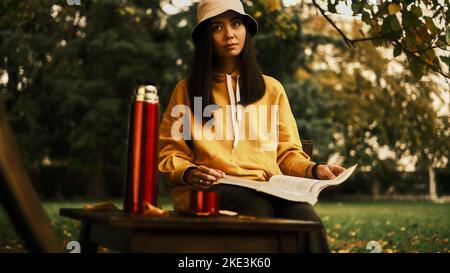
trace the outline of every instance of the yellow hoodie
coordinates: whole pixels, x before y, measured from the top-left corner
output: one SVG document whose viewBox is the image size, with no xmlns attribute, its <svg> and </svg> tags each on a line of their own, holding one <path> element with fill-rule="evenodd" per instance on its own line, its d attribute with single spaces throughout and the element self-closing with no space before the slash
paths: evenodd
<svg viewBox="0 0 450 273">
<path fill-rule="evenodd" d="M 240 97 L 238 85 L 239 73 L 234 71 L 232 74 L 218 73 L 212 82 L 212 101 L 219 106 L 222 113 L 214 112 L 215 125 L 211 122 L 211 117 L 206 118 L 207 122 L 202 125 L 201 121 L 194 119 L 194 113 L 186 114 L 184 120 L 180 116 L 181 109 L 189 109 L 190 100 L 187 90 L 187 83 L 186 79 L 179 82 L 174 89 L 170 101 L 160 124 L 159 135 L 159 142 L 160 148 L 158 169 L 166 177 L 169 184 L 175 186 L 187 185 L 183 180 L 183 176 L 186 169 L 201 165 L 221 170 L 226 174 L 259 181 L 266 181 L 273 175 L 281 174 L 304 177 L 312 177 L 311 170 L 314 164 L 302 149 L 295 119 L 293 115 L 283 86 L 274 78 L 263 75 L 266 87 L 265 94 L 261 99 L 254 103 L 245 107 L 235 107 Z M 276 138 L 276 130 L 270 130 L 275 123 L 278 109 L 278 142 Z M 192 150 L 185 140 L 187 136 L 192 139 Z M 183 121 L 186 127 L 195 124 L 190 128 L 182 127 Z M 183 138 L 176 132 L 185 133 Z M 239 130 L 235 131 L 237 126 Z"/>
</svg>

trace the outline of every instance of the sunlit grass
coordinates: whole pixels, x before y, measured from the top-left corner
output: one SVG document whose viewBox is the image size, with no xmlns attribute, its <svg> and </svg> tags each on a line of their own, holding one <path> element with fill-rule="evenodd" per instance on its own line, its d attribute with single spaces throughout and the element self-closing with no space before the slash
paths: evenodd
<svg viewBox="0 0 450 273">
<path fill-rule="evenodd" d="M 368 202 L 330 203 L 322 202 L 317 205 L 316 210 L 320 216 L 328 232 L 330 246 L 334 252 L 370 252 L 366 249 L 368 241 L 377 241 L 381 246 L 383 252 L 450 252 L 449 242 L 450 234 L 450 204 L 435 204 L 423 202 Z"/>
</svg>

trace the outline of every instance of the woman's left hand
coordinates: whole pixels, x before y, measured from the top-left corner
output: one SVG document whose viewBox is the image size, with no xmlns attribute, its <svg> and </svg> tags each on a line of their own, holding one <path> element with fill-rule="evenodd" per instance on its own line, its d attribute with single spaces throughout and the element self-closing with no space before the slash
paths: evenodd
<svg viewBox="0 0 450 273">
<path fill-rule="evenodd" d="M 345 168 L 335 164 L 331 165 L 321 165 L 317 166 L 316 174 L 318 178 L 322 180 L 326 180 L 333 179 L 345 170 Z"/>
</svg>

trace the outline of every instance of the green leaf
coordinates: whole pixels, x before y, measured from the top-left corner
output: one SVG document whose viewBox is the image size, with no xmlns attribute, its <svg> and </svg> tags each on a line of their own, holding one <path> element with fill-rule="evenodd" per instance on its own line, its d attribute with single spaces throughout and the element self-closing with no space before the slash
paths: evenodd
<svg viewBox="0 0 450 273">
<path fill-rule="evenodd" d="M 439 47 L 446 46 L 446 43 L 438 39 L 437 41 L 436 39 L 435 45 Z"/>
<path fill-rule="evenodd" d="M 444 62 L 449 68 L 450 66 L 450 57 L 442 56 L 440 58 L 442 62 Z"/>
<path fill-rule="evenodd" d="M 394 57 L 396 57 L 400 55 L 401 55 L 402 51 L 401 47 L 397 46 L 394 46 L 394 52 L 393 50 Z"/>
<path fill-rule="evenodd" d="M 393 16 L 389 16 L 391 17 L 390 21 L 392 29 L 395 31 L 401 31 L 402 29 L 402 28 L 396 16 L 394 14 Z"/>
<path fill-rule="evenodd" d="M 417 16 L 413 13 L 408 11 L 404 11 L 402 15 L 403 23 L 404 27 L 418 27 L 420 24 L 420 22 Z"/>
<path fill-rule="evenodd" d="M 402 33 L 402 29 L 395 15 L 392 15 L 383 20 L 382 30 L 383 34 L 390 38 L 394 39 L 398 39 L 401 38 Z"/>
<path fill-rule="evenodd" d="M 406 31 L 405 39 L 406 43 L 406 48 L 411 51 L 416 51 L 418 49 L 416 44 L 414 36 L 414 32 L 408 31 Z"/>
<path fill-rule="evenodd" d="M 417 58 L 411 58 L 410 57 L 409 62 L 410 69 L 415 79 L 420 80 L 424 74 L 425 67 L 424 66 Z"/>
<path fill-rule="evenodd" d="M 354 15 L 360 14 L 363 8 L 363 3 L 359 1 L 354 0 L 352 3 L 351 7 Z"/>
<path fill-rule="evenodd" d="M 433 50 L 434 49 L 430 49 L 425 51 L 421 54 L 421 57 L 423 57 L 425 62 L 429 64 L 429 65 L 433 65 L 434 61 L 436 58 L 436 56 Z"/>
<path fill-rule="evenodd" d="M 410 11 L 415 15 L 418 17 L 421 17 L 422 16 L 422 12 L 421 8 L 418 7 L 414 5 L 414 6 L 411 7 Z"/>
<path fill-rule="evenodd" d="M 446 33 L 446 43 L 450 45 L 450 28 L 447 28 Z"/>
<path fill-rule="evenodd" d="M 375 47 L 379 47 L 383 46 L 383 44 L 385 40 L 383 39 L 374 39 L 370 41 L 372 42 L 372 43 Z"/>
<path fill-rule="evenodd" d="M 445 44 L 447 44 L 446 41 L 447 43 L 446 38 L 446 33 L 444 33 L 438 37 L 438 40 Z"/>
<path fill-rule="evenodd" d="M 367 12 L 363 11 L 362 14 L 362 21 L 369 25 L 371 25 L 372 20 L 371 19 L 370 14 Z"/>
<path fill-rule="evenodd" d="M 328 11 L 333 13 L 337 13 L 336 6 L 336 4 L 334 4 L 331 2 L 329 2 L 327 6 L 328 7 Z"/>
<path fill-rule="evenodd" d="M 383 33 L 388 33 L 392 32 L 391 16 L 389 16 L 383 21 L 382 28 Z"/>
<path fill-rule="evenodd" d="M 431 17 L 425 16 L 424 19 L 426 23 L 427 28 L 430 30 L 431 34 L 436 35 L 439 33 L 439 29 L 435 26 L 433 19 Z"/>
</svg>

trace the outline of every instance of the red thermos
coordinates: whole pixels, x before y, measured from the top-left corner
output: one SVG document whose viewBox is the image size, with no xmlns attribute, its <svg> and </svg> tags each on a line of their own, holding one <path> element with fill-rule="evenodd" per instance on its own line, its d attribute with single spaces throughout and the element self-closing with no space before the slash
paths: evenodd
<svg viewBox="0 0 450 273">
<path fill-rule="evenodd" d="M 136 89 L 136 92 L 132 99 L 130 108 L 128 138 L 128 151 L 127 164 L 125 188 L 125 195 L 123 208 L 126 213 L 137 213 L 139 206 L 139 189 L 141 178 L 141 164 L 143 120 L 144 105 L 145 87 L 141 86 Z"/>
<path fill-rule="evenodd" d="M 143 117 L 143 135 L 142 140 L 143 146 L 142 153 L 141 181 L 139 205 L 139 212 L 143 212 L 144 208 L 144 203 L 149 203 L 154 206 L 157 206 L 157 167 L 158 145 L 159 110 L 159 100 L 156 87 L 152 85 L 148 85 L 145 87 L 146 91 L 144 100 Z"/>
<path fill-rule="evenodd" d="M 157 207 L 157 160 L 158 138 L 159 116 L 159 101 L 156 87 L 152 85 L 143 85 L 138 87 L 131 103 L 130 112 L 128 140 L 128 154 L 127 171 L 124 204 L 124 211 L 127 213 L 142 213 L 144 209 L 144 204 L 147 203 Z"/>
</svg>

